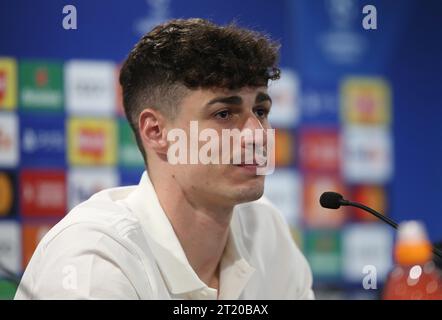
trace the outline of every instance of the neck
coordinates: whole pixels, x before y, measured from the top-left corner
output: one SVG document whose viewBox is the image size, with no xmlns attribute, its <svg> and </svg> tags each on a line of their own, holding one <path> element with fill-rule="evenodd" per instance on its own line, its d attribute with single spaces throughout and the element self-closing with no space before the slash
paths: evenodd
<svg viewBox="0 0 442 320">
<path fill-rule="evenodd" d="M 160 178 L 153 174 L 149 174 L 161 205 L 172 225 L 190 264 L 200 279 L 210 287 L 218 289 L 219 277 L 219 265 L 228 239 L 230 222 L 234 206 L 222 207 L 208 203 L 201 203 L 201 199 L 196 195 L 190 194 L 181 188 L 172 174 L 167 179 L 163 173 Z"/>
</svg>

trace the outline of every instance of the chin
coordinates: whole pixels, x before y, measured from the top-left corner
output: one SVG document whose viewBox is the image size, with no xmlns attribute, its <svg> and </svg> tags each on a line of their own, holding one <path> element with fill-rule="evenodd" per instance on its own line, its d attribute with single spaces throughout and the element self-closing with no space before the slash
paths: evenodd
<svg viewBox="0 0 442 320">
<path fill-rule="evenodd" d="M 231 189 L 236 192 L 232 195 L 235 199 L 238 204 L 241 203 L 254 201 L 262 197 L 262 196 L 264 192 L 264 185 L 261 183 L 256 183 L 255 185 L 251 186 L 243 186 Z"/>
</svg>

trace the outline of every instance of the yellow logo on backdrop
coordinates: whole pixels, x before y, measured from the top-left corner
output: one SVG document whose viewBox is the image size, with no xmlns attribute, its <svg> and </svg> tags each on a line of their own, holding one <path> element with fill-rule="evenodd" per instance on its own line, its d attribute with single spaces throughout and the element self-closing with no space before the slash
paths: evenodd
<svg viewBox="0 0 442 320">
<path fill-rule="evenodd" d="M 0 58 L 0 110 L 4 109 L 9 110 L 16 108 L 17 98 L 17 69 L 15 60 L 11 58 Z"/>
<path fill-rule="evenodd" d="M 0 196 L 0 217 L 6 215 L 11 208 L 12 207 L 13 197 L 13 187 L 10 180 L 9 179 L 4 173 L 0 173 L 0 191 L 1 189 Z"/>
<path fill-rule="evenodd" d="M 110 119 L 84 119 L 74 118 L 69 120 L 68 127 L 68 160 L 71 165 L 115 165 L 117 157 L 117 128 L 114 121 Z"/>
<path fill-rule="evenodd" d="M 341 86 L 341 116 L 343 121 L 347 123 L 358 124 L 366 124 L 389 125 L 391 118 L 391 91 L 388 82 L 379 78 L 351 77 L 344 80 Z"/>
<path fill-rule="evenodd" d="M 294 158 L 294 153 L 293 149 L 294 139 L 292 135 L 288 131 L 282 130 L 276 130 L 275 139 L 275 166 L 287 166 L 293 164 Z"/>
</svg>

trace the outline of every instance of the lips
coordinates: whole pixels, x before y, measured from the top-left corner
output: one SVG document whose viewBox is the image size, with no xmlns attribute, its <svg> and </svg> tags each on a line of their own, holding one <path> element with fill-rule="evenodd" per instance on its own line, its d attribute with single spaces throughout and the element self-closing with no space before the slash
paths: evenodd
<svg viewBox="0 0 442 320">
<path fill-rule="evenodd" d="M 252 161 L 254 162 L 246 161 L 241 161 L 240 163 L 236 162 L 235 163 L 235 158 L 231 159 L 231 161 L 230 163 L 236 166 L 248 166 L 261 167 L 265 167 L 267 162 L 267 158 L 265 157 L 254 157 L 256 158 Z M 245 157 L 240 158 L 243 160 L 244 158 Z M 238 160 L 237 158 L 236 160 Z M 251 160 L 250 158 L 249 160 Z"/>
<path fill-rule="evenodd" d="M 235 166 L 246 167 L 258 167 L 262 166 L 258 164 L 259 163 L 254 162 L 249 164 L 245 163 L 238 164 Z"/>
<path fill-rule="evenodd" d="M 243 163 L 241 164 L 233 165 L 239 168 L 246 169 L 250 171 L 256 172 L 256 169 L 260 168 L 264 168 L 266 166 L 264 165 L 260 165 L 256 163 L 248 164 Z"/>
</svg>

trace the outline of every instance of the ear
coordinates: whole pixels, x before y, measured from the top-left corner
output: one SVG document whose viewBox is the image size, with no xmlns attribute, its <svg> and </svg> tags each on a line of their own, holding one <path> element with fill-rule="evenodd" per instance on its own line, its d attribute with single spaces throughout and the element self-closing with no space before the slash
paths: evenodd
<svg viewBox="0 0 442 320">
<path fill-rule="evenodd" d="M 142 110 L 138 120 L 139 134 L 147 153 L 147 149 L 153 150 L 157 153 L 163 154 L 167 154 L 168 143 L 167 142 L 167 131 L 165 127 L 166 123 L 166 119 L 159 111 L 149 108 Z"/>
</svg>

